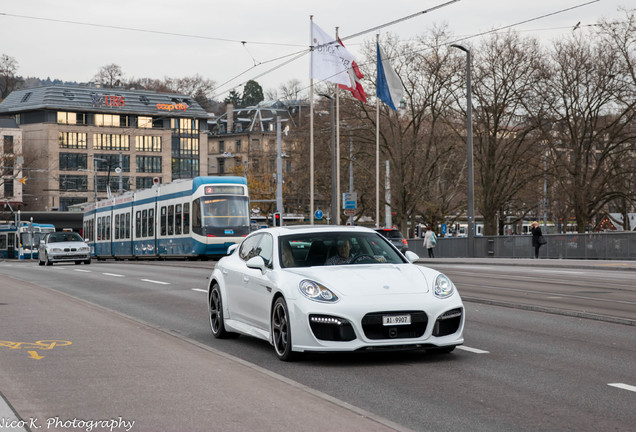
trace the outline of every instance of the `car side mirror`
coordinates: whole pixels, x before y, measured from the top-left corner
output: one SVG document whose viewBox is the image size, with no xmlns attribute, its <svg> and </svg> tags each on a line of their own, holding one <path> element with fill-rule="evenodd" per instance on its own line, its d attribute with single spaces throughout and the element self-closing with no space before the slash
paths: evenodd
<svg viewBox="0 0 636 432">
<path fill-rule="evenodd" d="M 230 255 L 238 248 L 239 244 L 232 244 L 232 245 L 228 247 L 227 254 L 228 255 Z"/>
<path fill-rule="evenodd" d="M 419 256 L 415 253 L 411 251 L 406 251 L 405 253 L 405 257 L 406 257 L 408 261 L 412 263 L 419 259 Z"/>
<path fill-rule="evenodd" d="M 265 272 L 266 264 L 264 260 L 261 256 L 256 256 L 251 258 L 246 262 L 247 267 L 253 269 L 258 269 L 262 271 L 260 272 Z"/>
</svg>

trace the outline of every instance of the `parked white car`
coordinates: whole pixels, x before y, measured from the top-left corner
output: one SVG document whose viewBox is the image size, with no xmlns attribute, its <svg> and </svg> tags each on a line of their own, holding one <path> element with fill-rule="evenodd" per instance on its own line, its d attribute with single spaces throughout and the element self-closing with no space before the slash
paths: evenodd
<svg viewBox="0 0 636 432">
<path fill-rule="evenodd" d="M 75 264 L 79 264 L 83 263 L 87 264 L 91 264 L 91 255 L 90 248 L 78 233 L 65 231 L 63 232 L 55 232 L 47 234 L 45 238 L 41 242 L 39 248 L 39 265 L 51 265 L 58 262 L 75 262 Z"/>
<path fill-rule="evenodd" d="M 211 276 L 208 291 L 209 320 L 213 335 L 218 338 L 236 336 L 240 333 L 270 341 L 281 360 L 290 360 L 302 352 L 319 351 L 339 351 L 421 349 L 447 353 L 462 344 L 465 315 L 463 303 L 453 283 L 443 273 L 412 263 L 419 257 L 411 251 L 401 253 L 385 237 L 371 229 L 356 227 L 341 227 L 292 226 L 264 229 L 252 233 L 239 245 L 230 248 L 230 255 L 219 260 Z"/>
</svg>

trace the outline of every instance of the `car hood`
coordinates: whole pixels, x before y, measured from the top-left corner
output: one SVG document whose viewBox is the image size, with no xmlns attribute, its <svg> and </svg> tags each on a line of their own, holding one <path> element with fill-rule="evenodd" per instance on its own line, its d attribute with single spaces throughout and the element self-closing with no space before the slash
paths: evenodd
<svg viewBox="0 0 636 432">
<path fill-rule="evenodd" d="M 315 281 L 334 291 L 340 296 L 358 296 L 424 293 L 429 291 L 434 278 L 439 273 L 431 269 L 411 264 L 374 264 L 362 265 L 342 265 L 302 268 L 286 269 L 301 277 Z"/>
<path fill-rule="evenodd" d="M 53 243 L 48 243 L 46 246 L 49 248 L 59 248 L 63 249 L 68 248 L 74 248 L 78 249 L 82 247 L 88 247 L 88 245 L 84 242 L 55 242 Z"/>
</svg>

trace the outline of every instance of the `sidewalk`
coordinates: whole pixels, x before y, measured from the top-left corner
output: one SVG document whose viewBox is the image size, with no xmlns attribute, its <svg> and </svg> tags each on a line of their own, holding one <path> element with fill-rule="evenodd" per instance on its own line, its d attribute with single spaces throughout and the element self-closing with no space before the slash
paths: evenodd
<svg viewBox="0 0 636 432">
<path fill-rule="evenodd" d="M 557 259 L 498 258 L 420 258 L 415 262 L 426 265 L 434 263 L 441 264 L 483 265 L 498 266 L 513 266 L 544 267 L 577 268 L 607 270 L 629 270 L 636 271 L 636 261 L 595 260 Z"/>
<path fill-rule="evenodd" d="M 109 421 L 91 430 L 135 431 L 277 431 L 281 430 L 310 431 L 334 430 L 365 431 L 408 430 L 398 425 L 250 363 L 182 337 L 55 291 L 3 277 L 0 281 L 0 306 L 3 315 L 0 334 L 0 392 L 30 430 L 64 431 L 87 430 L 88 422 Z M 5 406 L 0 411 L 4 416 L 11 409 Z"/>
</svg>

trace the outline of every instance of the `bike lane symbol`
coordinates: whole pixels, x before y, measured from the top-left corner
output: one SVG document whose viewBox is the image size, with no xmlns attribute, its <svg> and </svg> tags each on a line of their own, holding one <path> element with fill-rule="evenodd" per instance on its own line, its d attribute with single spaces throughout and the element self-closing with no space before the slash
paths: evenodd
<svg viewBox="0 0 636 432">
<path fill-rule="evenodd" d="M 40 355 L 37 350 L 50 350 L 57 346 L 67 346 L 73 343 L 69 341 L 59 340 L 41 340 L 34 343 L 24 342 L 0 341 L 0 348 L 3 347 L 14 350 L 19 350 L 23 349 L 28 350 L 29 357 L 33 359 L 39 360 L 44 358 L 45 356 Z"/>
</svg>

